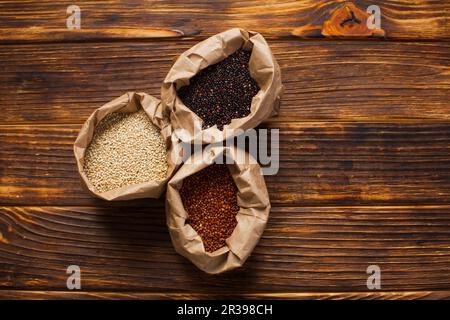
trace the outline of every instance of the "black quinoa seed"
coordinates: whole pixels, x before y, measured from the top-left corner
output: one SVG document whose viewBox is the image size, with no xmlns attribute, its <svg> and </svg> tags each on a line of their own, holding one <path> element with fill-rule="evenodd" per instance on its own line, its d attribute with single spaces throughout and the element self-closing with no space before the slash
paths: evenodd
<svg viewBox="0 0 450 320">
<path fill-rule="evenodd" d="M 249 115 L 252 99 L 260 89 L 255 80 L 251 77 L 248 64 L 250 59 L 251 52 L 240 49 L 219 63 L 209 66 L 190 79 L 190 84 L 178 89 L 178 95 L 184 104 L 199 116 L 203 121 L 203 130 L 217 124 L 218 130 L 223 130 L 223 126 L 229 124 L 232 119 L 245 117 Z"/>
</svg>

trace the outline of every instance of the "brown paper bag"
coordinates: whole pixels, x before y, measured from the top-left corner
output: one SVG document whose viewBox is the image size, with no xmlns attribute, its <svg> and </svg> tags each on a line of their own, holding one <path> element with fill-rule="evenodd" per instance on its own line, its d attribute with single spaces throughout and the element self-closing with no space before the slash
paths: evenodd
<svg viewBox="0 0 450 320">
<path fill-rule="evenodd" d="M 144 93 L 139 93 L 129 92 L 110 102 L 109 102 L 93 112 L 82 127 L 74 144 L 74 152 L 77 164 L 78 170 L 85 188 L 93 195 L 105 200 L 127 200 L 141 198 L 158 198 L 165 189 L 167 182 L 176 170 L 177 158 L 181 150 L 179 144 L 172 140 L 172 129 L 168 121 L 167 115 L 158 99 Z M 158 181 L 152 181 L 128 186 L 101 193 L 97 192 L 94 187 L 89 181 L 83 170 L 85 152 L 93 136 L 95 128 L 100 121 L 107 115 L 114 112 L 122 112 L 127 113 L 139 111 L 140 107 L 144 109 L 154 125 L 161 129 L 161 133 L 167 144 L 168 156 L 168 174 L 166 179 Z"/>
<path fill-rule="evenodd" d="M 284 88 L 281 82 L 281 76 L 280 69 L 267 43 L 261 34 L 255 32 L 234 28 L 211 37 L 197 44 L 182 54 L 173 65 L 163 82 L 161 96 L 162 103 L 171 110 L 171 123 L 176 134 L 184 142 L 191 142 L 207 144 L 225 140 L 239 133 L 229 129 L 246 129 L 254 128 L 264 120 L 278 113 L 281 98 Z M 216 125 L 202 131 L 203 120 L 185 105 L 177 95 L 177 89 L 189 84 L 189 80 L 201 70 L 226 58 L 241 47 L 245 50 L 252 50 L 249 65 L 251 76 L 258 83 L 260 90 L 252 101 L 250 114 L 243 118 L 233 119 L 230 124 L 225 126 L 223 131 L 219 130 Z"/>
<path fill-rule="evenodd" d="M 177 252 L 187 258 L 203 271 L 212 274 L 216 274 L 242 266 L 258 242 L 264 230 L 270 210 L 270 201 L 260 167 L 251 155 L 238 148 L 220 147 L 216 147 L 199 152 L 191 156 L 168 183 L 166 201 L 166 211 L 167 223 L 173 244 Z M 213 163 L 217 159 L 221 158 L 224 153 L 236 163 L 227 165 L 238 189 L 238 203 L 240 209 L 236 217 L 238 223 L 232 234 L 226 241 L 227 245 L 211 253 L 205 251 L 201 238 L 190 225 L 185 223 L 188 215 L 184 208 L 179 192 L 182 185 L 183 179 L 199 171 Z"/>
</svg>

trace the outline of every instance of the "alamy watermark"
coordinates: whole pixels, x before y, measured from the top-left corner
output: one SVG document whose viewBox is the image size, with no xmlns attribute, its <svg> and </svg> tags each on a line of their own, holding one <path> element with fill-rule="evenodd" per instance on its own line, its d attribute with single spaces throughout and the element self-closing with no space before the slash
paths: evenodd
<svg viewBox="0 0 450 320">
<path fill-rule="evenodd" d="M 81 10 L 79 6 L 75 5 L 71 5 L 67 7 L 66 12 L 68 16 L 66 19 L 66 24 L 67 28 L 71 30 L 74 29 L 81 29 Z"/>
<path fill-rule="evenodd" d="M 279 129 L 249 129 L 244 131 L 243 129 L 224 129 L 222 132 L 223 136 L 216 138 L 217 143 L 212 143 L 206 146 L 202 145 L 201 140 L 202 132 L 193 136 L 197 137 L 198 141 L 194 139 L 193 143 L 187 142 L 180 142 L 181 152 L 181 156 L 175 159 L 175 162 L 179 164 L 182 163 L 191 164 L 195 159 L 205 161 L 209 151 L 217 147 L 222 147 L 229 148 L 236 147 L 248 152 L 251 157 L 246 157 L 245 153 L 241 153 L 234 159 L 218 156 L 213 161 L 218 164 L 231 164 L 235 163 L 240 164 L 245 164 L 260 163 L 263 175 L 274 175 L 278 173 L 280 160 L 279 157 Z M 179 138 L 190 134 L 184 129 L 177 129 L 172 136 L 172 142 L 176 143 Z M 203 158 L 197 158 L 191 157 L 191 155 L 202 151 Z M 230 137 L 222 141 L 221 137 Z"/>
<path fill-rule="evenodd" d="M 377 265 L 369 265 L 366 270 L 366 273 L 369 275 L 366 282 L 367 287 L 369 290 L 373 290 L 377 289 L 377 290 L 381 289 L 381 270 L 379 266 Z"/>
<path fill-rule="evenodd" d="M 72 290 L 80 290 L 81 288 L 81 270 L 79 266 L 77 265 L 71 265 L 67 267 L 66 273 L 69 275 L 66 282 L 67 289 Z"/>
<path fill-rule="evenodd" d="M 368 17 L 366 22 L 367 28 L 371 30 L 376 29 L 381 29 L 381 10 L 379 6 L 375 5 L 370 5 L 365 11 L 371 15 Z"/>
</svg>

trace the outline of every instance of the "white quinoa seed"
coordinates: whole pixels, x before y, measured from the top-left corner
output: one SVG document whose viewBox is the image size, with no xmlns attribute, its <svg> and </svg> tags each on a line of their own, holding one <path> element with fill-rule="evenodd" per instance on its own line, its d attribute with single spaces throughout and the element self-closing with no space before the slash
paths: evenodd
<svg viewBox="0 0 450 320">
<path fill-rule="evenodd" d="M 150 120 L 143 109 L 133 113 L 111 113 L 102 120 L 95 129 L 92 140 L 86 150 L 83 169 L 88 179 L 99 193 L 139 183 L 162 180 L 166 178 L 168 169 L 166 144 L 157 127 Z"/>
</svg>

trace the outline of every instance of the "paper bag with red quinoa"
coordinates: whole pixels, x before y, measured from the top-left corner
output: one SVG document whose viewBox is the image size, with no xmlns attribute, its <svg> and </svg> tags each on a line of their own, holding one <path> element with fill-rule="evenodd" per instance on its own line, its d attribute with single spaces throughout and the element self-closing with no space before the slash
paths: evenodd
<svg viewBox="0 0 450 320">
<path fill-rule="evenodd" d="M 283 89 L 281 78 L 280 68 L 263 36 L 256 32 L 234 28 L 211 37 L 197 44 L 182 54 L 172 66 L 162 85 L 161 100 L 170 110 L 171 123 L 176 134 L 184 142 L 190 142 L 208 144 L 225 140 L 237 134 L 233 129 L 240 129 L 245 130 L 254 128 L 267 118 L 277 114 Z M 248 65 L 251 77 L 255 80 L 260 89 L 251 101 L 250 112 L 246 117 L 235 118 L 221 130 L 215 125 L 203 129 L 204 120 L 183 103 L 176 91 L 189 84 L 191 79 L 203 69 L 220 62 L 234 53 L 241 48 L 246 51 L 252 51 Z"/>
<path fill-rule="evenodd" d="M 251 155 L 238 148 L 220 147 L 215 147 L 201 152 L 197 152 L 188 159 L 168 183 L 166 201 L 166 213 L 167 223 L 173 244 L 177 252 L 187 258 L 199 268 L 207 273 L 216 274 L 242 266 L 258 242 L 265 228 L 270 209 L 270 201 L 262 172 L 260 167 Z M 207 252 L 201 237 L 187 221 L 188 215 L 184 207 L 180 192 L 184 179 L 198 172 L 214 163 L 217 159 L 221 159 L 224 154 L 235 163 L 227 165 L 238 190 L 237 195 L 237 202 L 239 210 L 236 216 L 237 224 L 226 242 L 225 246 L 213 252 Z"/>
<path fill-rule="evenodd" d="M 180 146 L 176 141 L 172 141 L 172 129 L 169 123 L 167 115 L 158 99 L 144 93 L 139 93 L 129 92 L 107 103 L 93 112 L 82 127 L 74 144 L 74 153 L 78 169 L 83 185 L 92 195 L 105 200 L 127 200 L 141 198 L 158 198 L 165 189 L 167 182 L 176 170 L 176 165 L 179 161 L 178 157 L 180 150 Z M 167 174 L 165 178 L 154 181 L 150 181 L 129 185 L 103 192 L 99 192 L 89 180 L 84 170 L 84 164 L 86 151 L 93 138 L 95 129 L 104 118 L 113 113 L 132 113 L 143 109 L 153 125 L 159 130 L 167 148 Z"/>
</svg>

